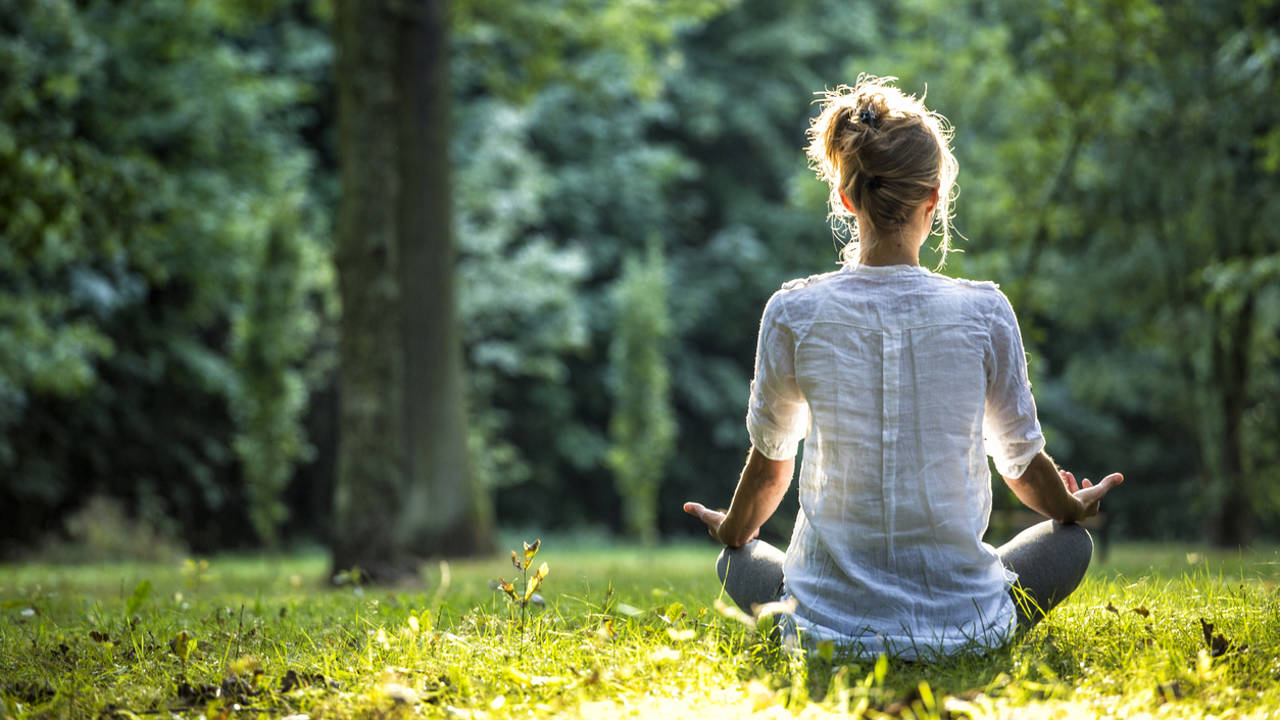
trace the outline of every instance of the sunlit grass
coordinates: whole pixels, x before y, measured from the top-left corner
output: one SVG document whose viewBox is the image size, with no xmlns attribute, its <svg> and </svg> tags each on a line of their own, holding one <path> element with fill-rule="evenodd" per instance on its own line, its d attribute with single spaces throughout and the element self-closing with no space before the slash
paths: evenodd
<svg viewBox="0 0 1280 720">
<path fill-rule="evenodd" d="M 509 557 L 423 566 L 423 585 L 396 589 L 328 586 L 324 555 L 215 557 L 207 565 L 0 566 L 0 717 L 242 716 L 366 717 L 371 715 L 457 717 L 810 717 L 858 712 L 871 716 L 1015 716 L 1267 715 L 1280 705 L 1278 552 L 1271 548 L 1229 554 L 1173 545 L 1118 545 L 1093 569 L 1078 593 L 1027 636 L 1001 651 L 929 664 L 796 660 L 761 640 L 756 631 L 717 612 L 718 587 L 711 569 L 715 551 L 709 544 L 673 545 L 650 550 L 546 538 L 536 562 L 548 561 L 551 571 L 540 591 L 547 601 L 522 627 L 518 612 L 489 582 L 514 574 Z M 1201 619 L 1214 626 L 1207 639 Z"/>
</svg>

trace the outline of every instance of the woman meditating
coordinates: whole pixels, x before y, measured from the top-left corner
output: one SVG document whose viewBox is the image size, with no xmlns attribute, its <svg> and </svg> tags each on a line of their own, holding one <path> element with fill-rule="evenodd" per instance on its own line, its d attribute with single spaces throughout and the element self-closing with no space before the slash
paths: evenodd
<svg viewBox="0 0 1280 720">
<path fill-rule="evenodd" d="M 788 283 L 767 302 L 762 319 L 747 419 L 751 448 L 727 514 L 691 502 L 684 505 L 725 547 L 716 566 L 725 589 L 742 609 L 784 598 L 795 601 L 791 621 L 807 641 L 831 640 L 854 654 L 925 658 L 1000 645 L 1017 629 L 1030 627 L 1078 586 L 1091 559 L 1092 539 L 1076 522 L 1096 514 L 1100 500 L 1124 478 L 1112 473 L 1096 485 L 1059 469 L 1046 453 L 1029 382 L 1019 328 L 1011 305 L 995 284 L 952 279 L 919 267 L 919 250 L 937 224 L 944 259 L 950 238 L 950 204 L 957 168 L 945 119 L 890 84 L 891 79 L 861 78 L 856 87 L 829 92 L 809 130 L 811 163 L 831 187 L 832 216 L 849 222 L 852 241 L 844 248 L 841 270 Z M 982 542 L 993 500 L 987 455 L 1019 499 L 1049 520 L 1029 528 L 998 549 Z M 798 480 L 800 508 L 786 553 L 755 538 L 790 486 L 798 442 L 805 438 L 805 452 Z"/>
</svg>

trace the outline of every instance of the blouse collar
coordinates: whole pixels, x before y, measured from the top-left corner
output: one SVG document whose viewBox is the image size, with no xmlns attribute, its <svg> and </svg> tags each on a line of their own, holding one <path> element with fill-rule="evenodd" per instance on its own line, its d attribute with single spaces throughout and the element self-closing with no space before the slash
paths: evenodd
<svg viewBox="0 0 1280 720">
<path fill-rule="evenodd" d="M 882 266 L 876 266 L 861 264 L 846 265 L 846 271 L 859 275 L 882 276 L 896 276 L 916 274 L 927 275 L 931 272 L 922 266 L 902 264 Z"/>
</svg>

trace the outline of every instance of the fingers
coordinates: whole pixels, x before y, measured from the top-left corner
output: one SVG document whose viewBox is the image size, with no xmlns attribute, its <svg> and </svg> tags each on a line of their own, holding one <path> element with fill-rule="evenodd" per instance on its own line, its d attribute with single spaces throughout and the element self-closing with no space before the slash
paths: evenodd
<svg viewBox="0 0 1280 720">
<path fill-rule="evenodd" d="M 1120 473 L 1113 473 L 1108 475 L 1096 484 L 1088 478 L 1081 479 L 1078 484 L 1073 474 L 1067 471 L 1059 471 L 1069 492 L 1074 495 L 1089 489 L 1100 488 L 1101 492 L 1096 497 L 1101 498 L 1108 491 L 1115 486 L 1123 483 L 1125 477 Z M 1090 498 L 1096 496 L 1091 493 Z"/>
<path fill-rule="evenodd" d="M 683 507 L 684 511 L 689 514 L 704 520 L 708 517 L 722 516 L 723 513 L 710 509 L 700 503 L 694 502 L 686 502 Z"/>
<path fill-rule="evenodd" d="M 1083 484 L 1082 493 L 1086 490 L 1093 491 L 1089 496 L 1095 500 L 1100 499 L 1108 493 L 1114 487 L 1123 483 L 1124 479 L 1122 474 L 1118 473 L 1112 473 L 1104 478 L 1096 484 L 1086 479 Z"/>
<path fill-rule="evenodd" d="M 1118 483 L 1113 480 L 1109 480 L 1110 476 L 1097 484 L 1091 484 L 1073 494 L 1079 499 L 1087 505 L 1092 503 L 1096 504 Z"/>
<path fill-rule="evenodd" d="M 707 508 L 698 502 L 686 502 L 683 507 L 685 512 L 698 518 L 714 530 L 723 520 L 726 514 Z"/>
<path fill-rule="evenodd" d="M 1105 477 L 1101 482 L 1101 484 L 1105 484 L 1109 486 L 1113 486 L 1121 484 L 1124 482 L 1124 476 L 1120 473 L 1112 473 Z"/>
</svg>

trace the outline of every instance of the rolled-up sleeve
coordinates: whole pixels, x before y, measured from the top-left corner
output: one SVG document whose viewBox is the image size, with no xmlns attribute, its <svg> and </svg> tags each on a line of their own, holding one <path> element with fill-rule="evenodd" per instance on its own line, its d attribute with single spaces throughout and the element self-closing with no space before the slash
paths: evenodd
<svg viewBox="0 0 1280 720">
<path fill-rule="evenodd" d="M 998 473 L 1007 478 L 1022 477 L 1033 458 L 1043 449 L 1045 444 L 1029 382 L 1024 348 L 1016 316 L 1007 298 L 1000 293 L 1000 300 L 992 316 L 989 346 L 986 361 L 987 388 L 983 429 L 985 451 L 992 457 Z"/>
<path fill-rule="evenodd" d="M 762 319 L 756 353 L 755 374 L 752 383 L 746 424 L 753 447 L 768 458 L 775 460 L 785 460 L 795 456 L 799 441 L 806 435 L 808 422 L 808 404 L 796 381 L 795 372 L 795 335 L 786 323 L 783 292 L 778 292 L 767 303 Z"/>
</svg>

